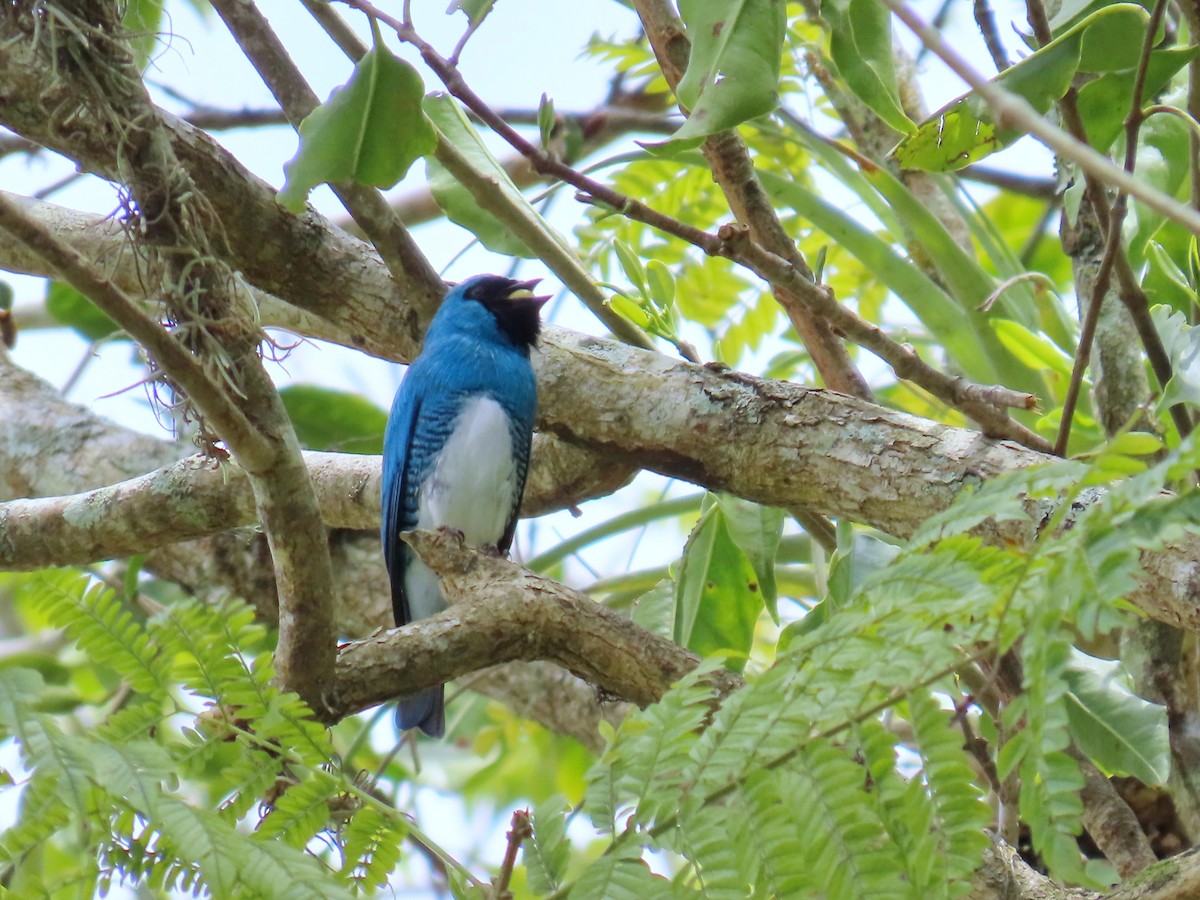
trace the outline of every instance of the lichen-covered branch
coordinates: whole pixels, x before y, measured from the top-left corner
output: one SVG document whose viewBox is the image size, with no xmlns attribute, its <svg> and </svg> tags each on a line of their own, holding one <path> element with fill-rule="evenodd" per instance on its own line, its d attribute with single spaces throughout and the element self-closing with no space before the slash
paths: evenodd
<svg viewBox="0 0 1200 900">
<path fill-rule="evenodd" d="M 170 333 L 144 315 L 129 299 L 114 292 L 95 271 L 61 243 L 35 242 L 41 228 L 10 203 L 2 207 L 4 227 L 49 261 L 144 345 L 174 386 L 184 389 L 180 401 L 216 432 L 207 441 L 223 440 L 250 477 L 256 509 L 270 546 L 279 598 L 279 639 L 274 663 L 280 683 L 318 708 L 334 662 L 332 603 L 334 588 L 326 536 L 291 421 L 263 365 L 259 349 L 264 338 L 239 278 L 219 256 L 226 242 L 219 218 L 177 157 L 168 132 L 151 103 L 124 36 L 120 18 L 110 5 L 84 2 L 69 12 L 61 9 L 44 22 L 6 17 L 6 44 L 21 46 L 32 64 L 62 82 L 71 100 L 63 112 L 85 111 L 101 124 L 100 134 L 112 143 L 118 166 L 113 174 L 126 198 L 130 238 L 138 244 L 151 270 L 166 272 L 162 297 Z"/>
<path fill-rule="evenodd" d="M 438 616 L 342 646 L 338 654 L 336 699 L 327 711 L 331 718 L 340 718 L 399 695 L 426 688 L 491 665 L 517 660 L 547 660 L 555 663 L 611 695 L 642 706 L 655 702 L 673 684 L 699 663 L 699 657 L 671 641 L 641 629 L 628 618 L 599 605 L 585 595 L 519 567 L 505 559 L 480 553 L 447 533 L 415 532 L 406 538 L 421 558 L 439 574 L 450 608 Z M 720 669 L 711 676 L 719 693 L 729 692 L 741 682 L 738 676 Z"/>
</svg>

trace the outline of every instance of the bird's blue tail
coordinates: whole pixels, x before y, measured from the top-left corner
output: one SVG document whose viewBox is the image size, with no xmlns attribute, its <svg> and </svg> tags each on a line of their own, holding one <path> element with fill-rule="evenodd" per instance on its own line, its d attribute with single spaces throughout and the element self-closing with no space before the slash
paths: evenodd
<svg viewBox="0 0 1200 900">
<path fill-rule="evenodd" d="M 442 738 L 445 730 L 444 685 L 440 685 L 403 698 L 398 701 L 396 713 L 396 726 L 401 731 L 413 728 L 418 728 L 432 738 Z"/>
</svg>

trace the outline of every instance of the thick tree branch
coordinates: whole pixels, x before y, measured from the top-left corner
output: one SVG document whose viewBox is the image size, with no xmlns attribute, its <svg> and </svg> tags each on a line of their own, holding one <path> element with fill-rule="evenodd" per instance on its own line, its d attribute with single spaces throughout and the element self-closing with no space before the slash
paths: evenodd
<svg viewBox="0 0 1200 900">
<path fill-rule="evenodd" d="M 206 199 L 215 219 L 221 220 L 226 240 L 221 252 L 248 283 L 329 322 L 346 344 L 387 359 L 411 359 L 418 349 L 422 318 L 432 314 L 445 290 L 440 280 L 406 275 L 402 281 L 384 265 L 373 248 L 335 228 L 313 211 L 295 217 L 275 201 L 275 189 L 252 174 L 209 136 L 161 110 L 156 110 L 159 125 L 166 130 L 174 151 Z M 119 153 L 106 121 L 83 106 L 64 80 L 55 78 L 25 43 L 13 43 L 0 56 L 0 124 L 75 161 L 80 169 L 119 182 Z M 69 114 L 71 127 L 63 127 L 61 119 Z"/>
<path fill-rule="evenodd" d="M 911 380 L 979 422 L 990 436 L 1014 439 L 1040 450 L 1050 449 L 1042 438 L 1008 417 L 1002 406 L 1033 407 L 1037 401 L 1031 396 L 996 387 L 978 386 L 934 370 L 912 350 L 888 338 L 883 331 L 838 302 L 829 287 L 816 284 L 791 240 L 784 235 L 740 139 L 732 134 L 715 135 L 706 140 L 706 152 L 718 183 L 739 186 L 729 197 L 736 211 L 753 224 L 721 227 L 716 236 L 679 221 L 587 177 L 528 142 L 502 119 L 465 83 L 457 70 L 406 24 L 381 12 L 365 0 L 344 0 L 391 25 L 402 39 L 413 44 L 446 85 L 447 89 L 538 168 L 580 189 L 585 198 L 694 244 L 710 255 L 726 257 L 750 269 L 780 291 L 785 310 L 800 304 L 813 316 L 801 332 L 828 385 L 849 394 L 869 396 L 856 370 L 844 368 L 839 360 L 846 352 L 839 338 L 829 345 L 822 336 L 831 328 L 851 338 L 892 366 L 898 376 Z M 819 354 L 825 354 L 825 365 L 820 365 Z M 764 245 L 763 234 L 772 240 Z"/>
<path fill-rule="evenodd" d="M 232 263 L 250 283 L 329 322 L 329 330 L 340 341 L 389 359 L 410 359 L 419 343 L 420 321 L 441 295 L 440 284 L 434 296 L 410 280 L 398 294 L 412 305 L 397 302 L 396 287 L 376 256 L 344 234 L 333 230 L 313 214 L 300 219 L 288 215 L 274 200 L 274 191 L 247 173 L 202 133 L 173 129 L 173 146 L 224 223 Z M 34 105 L 55 108 L 68 101 L 44 79 L 29 78 L 29 68 L 16 66 L 12 54 L 0 56 L 0 97 L 20 98 L 21 102 L 0 105 L 0 122 L 76 158 L 82 166 L 106 176 L 115 165 L 111 146 L 103 141 L 66 144 L 53 126 L 42 119 L 18 114 Z M 965 384 L 938 372 L 928 384 L 920 380 L 928 366 L 904 347 L 889 341 L 878 329 L 853 315 L 821 288 L 803 280 L 784 259 L 765 251 L 751 240 L 749 249 L 762 251 L 755 259 L 768 278 L 797 279 L 796 285 L 824 303 L 847 333 L 863 332 L 871 340 L 881 340 L 904 370 L 900 376 L 911 378 L 955 405 Z M 1010 436 L 1040 446 L 1045 443 L 985 403 L 967 413 L 980 418 L 991 435 Z M 727 242 L 698 231 L 702 248 L 718 253 Z M 325 331 L 304 333 L 323 339 Z"/>
<path fill-rule="evenodd" d="M 406 538 L 425 562 L 439 574 L 450 608 L 438 616 L 342 646 L 338 654 L 336 698 L 325 713 L 335 720 L 397 696 L 429 687 L 501 662 L 543 660 L 554 662 L 614 697 L 645 706 L 658 700 L 668 687 L 700 663 L 696 655 L 669 640 L 654 635 L 576 591 L 532 573 L 504 559 L 475 552 L 447 533 L 417 532 Z M 720 669 L 711 675 L 717 693 L 725 694 L 740 683 L 738 676 Z"/>
<path fill-rule="evenodd" d="M 911 534 L 929 515 L 948 507 L 960 490 L 1000 474 L 1052 459 L 1010 443 L 992 441 L 973 431 L 944 426 L 837 394 L 677 361 L 619 343 L 553 330 L 550 339 L 557 350 L 539 359 L 540 389 L 545 402 L 541 428 L 567 440 L 631 464 L 764 503 L 815 510 L 837 518 L 868 524 L 902 538 Z M 1179 626 L 1200 628 L 1200 539 L 1190 538 L 1143 557 L 1143 581 L 1131 599 L 1153 618 Z M 991 541 L 1025 543 L 1035 537 L 1032 523 L 1008 522 L 982 524 L 980 533 Z M 352 477 L 339 491 L 347 494 L 357 489 Z"/>
<path fill-rule="evenodd" d="M 220 465 L 205 455 L 195 455 L 135 478 L 81 493 L 0 501 L 0 570 L 20 571 L 67 565 L 86 565 L 100 560 L 127 557 L 177 543 L 257 524 L 258 516 L 250 480 L 242 468 L 232 463 Z M 380 457 L 308 451 L 303 454 L 324 523 L 329 528 L 374 532 L 380 525 Z M 596 455 L 581 453 L 552 438 L 542 437 L 535 447 L 532 479 L 521 509 L 524 517 L 538 516 L 617 489 L 627 481 L 628 467 L 601 464 L 575 470 L 578 464 L 596 463 Z M 570 469 L 556 468 L 557 456 L 562 456 Z"/>
<path fill-rule="evenodd" d="M 257 511 L 270 546 L 279 598 L 279 638 L 274 664 L 279 682 L 318 708 L 334 664 L 332 600 L 334 589 L 327 539 L 291 422 L 258 354 L 264 337 L 237 276 L 218 256 L 225 237 L 205 197 L 178 160 L 167 131 L 157 115 L 124 39 L 120 18 L 107 4 L 85 2 L 69 13 L 62 9 L 39 27 L 9 18 L 8 44 L 25 44 L 31 60 L 63 81 L 72 95 L 71 110 L 86 110 L 103 124 L 119 161 L 116 174 L 136 207 L 130 234 L 142 246 L 150 262 L 171 275 L 163 303 L 174 333 L 135 326 L 128 298 L 114 297 L 94 272 L 91 285 L 76 284 L 86 295 L 99 291 L 93 299 L 144 344 L 225 443 L 249 474 Z M 39 227 L 11 204 L 4 205 L 4 227 L 11 231 L 22 222 L 21 239 L 28 243 Z M 207 378 L 201 382 L 191 371 L 200 363 Z M 62 268 L 71 251 L 52 260 Z"/>
</svg>

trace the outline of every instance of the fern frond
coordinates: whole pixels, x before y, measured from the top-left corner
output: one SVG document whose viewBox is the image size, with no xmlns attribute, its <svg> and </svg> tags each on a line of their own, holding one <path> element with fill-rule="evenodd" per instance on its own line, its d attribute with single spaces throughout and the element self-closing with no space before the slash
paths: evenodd
<svg viewBox="0 0 1200 900">
<path fill-rule="evenodd" d="M 92 793 L 88 777 L 90 761 L 78 741 L 64 734 L 51 717 L 30 709 L 44 686 L 41 675 L 31 670 L 17 668 L 0 670 L 0 726 L 18 742 L 25 767 L 56 777 L 61 794 L 78 815 L 85 816 L 89 813 Z"/>
<path fill-rule="evenodd" d="M 952 719 L 927 690 L 919 690 L 909 694 L 908 707 L 924 775 L 933 807 L 933 827 L 937 840 L 940 865 L 949 881 L 965 881 L 976 869 L 988 844 L 985 829 L 991 824 L 992 816 L 967 760 L 962 735 L 952 724 Z"/>
<path fill-rule="evenodd" d="M 256 641 L 257 633 L 247 632 L 245 619 L 253 619 L 253 611 L 245 604 L 229 601 L 211 607 L 192 601 L 174 605 L 167 612 L 150 623 L 151 632 L 175 656 L 175 674 L 189 691 L 214 700 L 225 695 L 230 686 L 241 682 L 246 676 L 246 668 L 241 658 L 247 646 L 242 641 Z"/>
<path fill-rule="evenodd" d="M 329 799 L 339 791 L 339 783 L 327 773 L 321 770 L 311 770 L 303 780 L 286 788 L 260 822 L 255 832 L 256 837 L 263 840 L 280 839 L 292 847 L 304 848 L 314 836 L 328 827 L 330 815 Z"/>
<path fill-rule="evenodd" d="M 403 818 L 385 815 L 375 804 L 365 803 L 352 817 L 342 833 L 344 863 L 340 873 L 356 893 L 368 893 L 382 887 L 399 861 L 401 854 L 401 844 L 407 834 Z M 534 887 L 538 894 L 543 892 Z"/>
<path fill-rule="evenodd" d="M 841 749 L 826 740 L 812 742 L 782 776 L 780 794 L 788 808 L 805 850 L 805 858 L 814 875 L 822 881 L 827 897 L 851 899 L 862 897 L 908 896 L 893 849 L 888 842 L 887 834 L 866 793 L 862 768 Z"/>
<path fill-rule="evenodd" d="M 55 774 L 36 771 L 23 787 L 16 821 L 0 834 L 0 860 L 14 861 L 38 846 L 67 824 L 71 818 L 71 808 L 61 795 L 59 779 Z"/>
<path fill-rule="evenodd" d="M 648 866 L 640 857 L 635 846 L 628 854 L 623 852 L 606 855 L 588 867 L 570 891 L 571 900 L 646 900 L 650 898 L 665 898 L 677 895 L 676 887 L 664 878 L 653 874 Z"/>
<path fill-rule="evenodd" d="M 709 668 L 702 666 L 689 674 L 658 702 L 629 716 L 622 724 L 613 743 L 589 773 L 585 802 L 598 824 L 605 823 L 610 831 L 616 831 L 617 804 L 633 802 L 639 825 L 649 825 L 661 815 L 675 813 L 681 798 L 683 782 L 691 765 L 690 752 L 701 724 L 711 711 L 713 700 L 712 688 L 703 680 Z"/>
<path fill-rule="evenodd" d="M 270 753 L 256 746 L 248 746 L 248 742 L 240 739 L 227 745 L 233 756 L 232 762 L 222 769 L 213 786 L 220 797 L 219 813 L 222 818 L 231 822 L 238 821 L 253 809 L 284 774 L 284 761 L 279 755 Z"/>
<path fill-rule="evenodd" d="M 522 858 L 526 870 L 529 887 L 535 894 L 542 895 L 554 892 L 562 885 L 562 881 L 570 855 L 570 845 L 566 838 L 566 816 L 568 805 L 565 797 L 558 793 L 537 806 L 532 814 L 533 834 L 523 845 Z"/>
<path fill-rule="evenodd" d="M 285 749 L 294 761 L 313 767 L 329 764 L 334 754 L 327 730 L 316 721 L 307 706 L 294 694 L 281 694 L 271 682 L 273 676 L 268 653 L 262 649 L 264 630 L 255 620 L 253 610 L 242 602 L 228 601 L 215 606 L 187 603 L 174 607 L 153 625 L 155 635 L 172 651 L 176 661 L 176 672 L 189 690 L 213 700 L 245 724 L 245 731 L 260 746 L 274 745 Z"/>
<path fill-rule="evenodd" d="M 744 821 L 747 834 L 746 849 L 754 855 L 756 863 L 755 896 L 772 897 L 796 897 L 819 892 L 821 886 L 806 863 L 803 847 L 783 799 L 779 794 L 781 780 L 772 772 L 759 772 L 747 779 L 738 795 L 741 808 L 738 812 L 739 819 Z"/>
<path fill-rule="evenodd" d="M 731 814 L 731 806 L 738 798 L 728 798 L 728 802 L 707 804 L 692 801 L 680 812 L 679 823 L 673 831 L 660 835 L 659 843 L 677 852 L 694 864 L 688 882 L 698 896 L 713 900 L 738 900 L 747 896 L 748 887 L 754 883 L 756 861 L 747 838 L 746 824 Z"/>
<path fill-rule="evenodd" d="M 96 729 L 96 735 L 111 743 L 121 743 L 145 737 L 162 724 L 167 715 L 160 704 L 152 701 L 145 702 L 133 702 L 109 715 Z"/>
<path fill-rule="evenodd" d="M 120 746 L 103 745 L 95 747 L 95 777 L 116 798 L 129 805 L 161 838 L 160 854 L 196 865 L 207 890 L 215 896 L 232 896 L 248 888 L 252 896 L 268 898 L 313 898 L 350 896 L 331 888 L 327 871 L 310 855 L 277 840 L 247 841 L 236 832 L 236 826 L 214 813 L 193 807 L 163 787 L 172 777 L 173 760 L 159 745 L 144 741 Z"/>
<path fill-rule="evenodd" d="M 871 780 L 870 796 L 875 804 L 877 812 L 899 856 L 914 897 L 941 898 L 947 896 L 949 889 L 938 846 L 938 836 L 933 830 L 934 802 L 918 778 L 903 778 L 897 769 L 896 738 L 877 719 L 860 723 L 856 731 L 859 747 Z"/>
<path fill-rule="evenodd" d="M 70 588 L 52 580 L 46 581 L 46 613 L 55 626 L 64 630 L 95 663 L 110 667 L 137 692 L 162 702 L 170 699 L 174 683 L 169 661 L 163 656 L 145 627 L 138 622 L 116 594 L 105 586 L 80 579 Z"/>
</svg>

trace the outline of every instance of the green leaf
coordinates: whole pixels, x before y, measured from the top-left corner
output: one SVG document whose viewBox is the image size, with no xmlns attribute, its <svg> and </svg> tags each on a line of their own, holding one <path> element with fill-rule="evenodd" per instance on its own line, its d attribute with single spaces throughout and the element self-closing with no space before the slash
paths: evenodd
<svg viewBox="0 0 1200 900">
<path fill-rule="evenodd" d="M 285 168 L 286 182 L 277 200 L 295 213 L 302 211 L 309 191 L 319 183 L 350 181 L 370 187 L 388 188 L 399 182 L 416 159 L 433 153 L 438 137 L 422 112 L 423 82 L 415 69 L 387 50 L 377 35 L 375 47 L 359 61 L 350 80 L 305 118 L 300 127 L 300 148 Z"/>
<path fill-rule="evenodd" d="M 438 161 L 430 157 L 426 160 L 428 184 L 436 202 L 450 220 L 473 233 L 488 250 L 505 255 L 533 259 L 535 254 L 502 222 L 491 213 L 483 209 L 469 191 Z M 484 144 L 479 134 L 467 119 L 454 99 L 446 93 L 434 92 L 424 99 L 425 113 L 441 133 L 440 139 L 448 141 L 466 158 L 474 169 L 494 181 L 513 202 L 534 212 L 524 197 Z"/>
<path fill-rule="evenodd" d="M 1050 341 L 1040 335 L 1034 333 L 1019 323 L 1004 319 L 998 319 L 993 322 L 994 330 L 1003 345 L 1023 364 L 1034 371 L 1047 370 L 1070 376 L 1073 360 Z"/>
<path fill-rule="evenodd" d="M 838 547 L 830 560 L 828 580 L 828 598 L 833 601 L 835 607 L 843 607 L 848 604 L 855 591 L 885 567 L 901 553 L 900 549 L 873 536 L 857 532 L 847 523 L 838 523 Z"/>
<path fill-rule="evenodd" d="M 764 607 L 762 593 L 758 588 L 759 578 L 750 562 L 732 538 L 720 505 L 715 503 L 703 513 L 688 539 L 680 564 L 676 588 L 675 641 L 702 655 L 727 654 L 726 666 L 740 673 L 747 660 L 758 616 Z"/>
<path fill-rule="evenodd" d="M 48 286 L 45 300 L 47 312 L 58 322 L 72 328 L 90 341 L 97 341 L 121 331 L 120 327 L 90 300 L 70 285 L 62 282 L 51 282 Z"/>
<path fill-rule="evenodd" d="M 777 91 L 786 26 L 785 3 L 780 0 L 680 0 L 680 13 L 691 39 L 691 52 L 687 69 L 677 88 L 678 99 L 690 112 L 688 119 L 665 143 L 689 141 L 731 128 L 749 119 L 771 113 L 778 103 Z"/>
<path fill-rule="evenodd" d="M 478 26 L 494 7 L 495 0 L 452 0 L 447 9 L 448 16 L 461 10 L 467 17 L 472 26 Z"/>
<path fill-rule="evenodd" d="M 1046 113 L 1054 102 L 1065 94 L 1077 73 L 1101 73 L 1121 71 L 1136 65 L 1148 14 L 1142 6 L 1120 2 L 1098 10 L 1059 37 L 1004 72 L 994 81 L 997 85 L 1027 101 L 1038 113 Z M 997 125 L 987 101 L 972 91 L 933 114 L 894 148 L 891 154 L 903 167 L 939 171 L 956 170 L 1009 145 L 1023 134 L 1017 129 Z"/>
<path fill-rule="evenodd" d="M 1182 402 L 1200 406 L 1200 330 L 1188 324 L 1186 315 L 1164 305 L 1156 305 L 1151 310 L 1151 316 L 1173 366 L 1173 376 L 1164 388 L 1161 402 L 1166 405 Z"/>
<path fill-rule="evenodd" d="M 527 871 L 529 887 L 536 895 L 544 895 L 552 893 L 560 887 L 570 854 L 571 845 L 566 836 L 566 816 L 568 805 L 566 798 L 561 795 L 554 795 L 536 807 L 533 814 L 533 835 L 523 844 L 523 861 Z"/>
<path fill-rule="evenodd" d="M 903 110 L 899 100 L 892 47 L 890 14 L 886 6 L 876 0 L 825 0 L 821 5 L 821 15 L 829 24 L 831 55 L 839 74 L 856 96 L 897 132 L 908 133 L 916 127 Z"/>
<path fill-rule="evenodd" d="M 164 0 L 130 0 L 125 9 L 122 24 L 128 33 L 130 46 L 134 49 L 135 62 L 139 67 L 144 66 L 154 53 L 159 41 L 158 33 L 162 26 Z"/>
<path fill-rule="evenodd" d="M 1108 774 L 1134 776 L 1147 785 L 1164 785 L 1170 773 L 1171 759 L 1166 709 L 1131 693 L 1128 676 L 1119 662 L 1100 660 L 1073 649 L 1071 661 L 1064 672 L 1069 687 L 1066 702 L 1071 735 L 1081 750 Z"/>
<path fill-rule="evenodd" d="M 844 210 L 792 179 L 763 171 L 760 176 L 767 191 L 776 201 L 785 203 L 860 261 L 870 272 L 899 297 L 937 338 L 972 379 L 983 382 L 997 381 L 997 368 L 988 361 L 990 356 L 980 338 L 987 330 L 978 311 L 967 312 L 967 322 L 980 321 L 978 327 L 964 328 L 964 307 L 908 260 L 895 250 L 889 241 L 871 231 Z M 992 288 L 993 282 L 980 268 L 978 281 L 975 285 L 976 307 Z M 962 281 L 965 272 L 960 260 L 967 254 L 955 245 L 954 266 Z M 938 241 L 935 235 L 927 234 L 937 252 L 954 243 Z M 940 266 L 952 251 L 948 251 L 933 260 Z M 868 183 L 862 188 L 880 196 Z"/>
<path fill-rule="evenodd" d="M 1132 70 L 1108 73 L 1089 82 L 1078 91 L 1078 107 L 1090 144 L 1101 152 L 1106 152 L 1120 135 L 1132 100 L 1135 74 Z M 1200 47 L 1193 46 L 1185 48 L 1169 48 L 1151 53 L 1142 97 L 1154 97 L 1177 72 L 1200 54 Z"/>
<path fill-rule="evenodd" d="M 725 523 L 732 540 L 750 562 L 758 578 L 758 588 L 773 619 L 778 623 L 778 616 L 776 608 L 777 592 L 775 573 L 775 561 L 784 523 L 785 515 L 783 510 L 747 501 L 730 494 L 718 494 L 717 500 L 725 519 Z"/>
<path fill-rule="evenodd" d="M 631 618 L 634 623 L 653 633 L 669 639 L 673 638 L 675 627 L 676 604 L 675 599 L 675 585 L 669 578 L 665 578 L 637 598 L 631 612 Z"/>
<path fill-rule="evenodd" d="M 278 391 L 304 449 L 323 450 L 334 450 L 348 453 L 381 454 L 383 445 L 383 436 L 388 416 L 383 410 L 359 395 L 311 385 L 292 385 Z"/>
<path fill-rule="evenodd" d="M 541 141 L 543 148 L 549 148 L 556 122 L 556 115 L 553 100 L 544 92 L 540 99 L 537 116 Z"/>
</svg>

